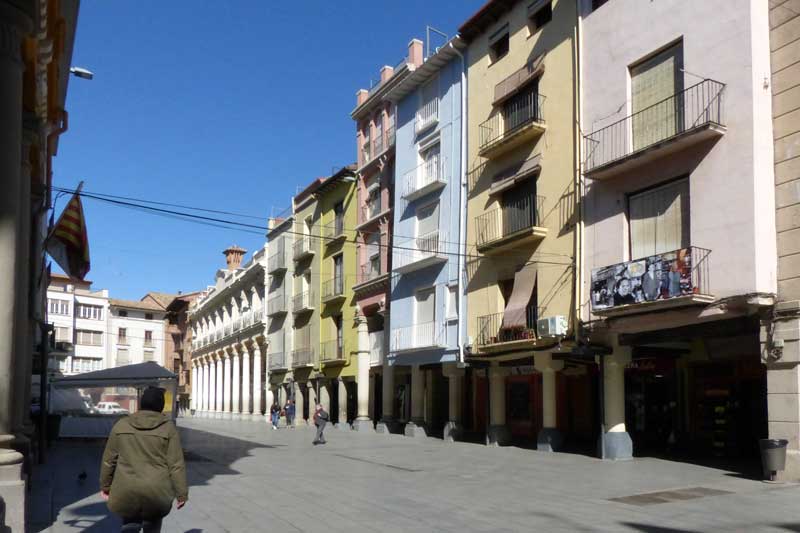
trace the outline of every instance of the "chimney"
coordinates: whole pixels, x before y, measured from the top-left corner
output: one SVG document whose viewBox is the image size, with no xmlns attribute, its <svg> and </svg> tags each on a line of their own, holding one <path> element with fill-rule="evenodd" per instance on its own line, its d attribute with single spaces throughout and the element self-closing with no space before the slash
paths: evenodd
<svg viewBox="0 0 800 533">
<path fill-rule="evenodd" d="M 355 105 L 359 106 L 363 104 L 367 99 L 369 92 L 365 89 L 361 89 L 356 93 L 357 99 L 357 104 Z"/>
<path fill-rule="evenodd" d="M 417 67 L 421 66 L 423 62 L 423 42 L 418 39 L 412 39 L 408 47 L 408 62 L 412 64 Z"/>
<path fill-rule="evenodd" d="M 238 269 L 240 266 L 243 258 L 247 251 L 244 249 L 235 245 L 225 249 L 223 253 L 226 258 L 227 268 L 229 271 Z"/>
<path fill-rule="evenodd" d="M 381 68 L 380 73 L 380 82 L 382 83 L 386 81 L 390 78 L 391 78 L 394 72 L 394 71 L 393 67 L 389 66 L 385 66 Z"/>
</svg>

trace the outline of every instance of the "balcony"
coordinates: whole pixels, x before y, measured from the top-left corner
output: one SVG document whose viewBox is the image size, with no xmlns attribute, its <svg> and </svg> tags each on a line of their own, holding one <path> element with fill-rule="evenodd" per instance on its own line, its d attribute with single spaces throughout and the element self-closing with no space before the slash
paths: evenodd
<svg viewBox="0 0 800 533">
<path fill-rule="evenodd" d="M 538 316 L 536 305 L 529 305 L 525 310 L 525 324 L 508 327 L 503 325 L 504 312 L 496 313 L 477 317 L 477 328 L 476 347 L 483 352 L 501 351 L 528 348 L 534 345 L 537 337 L 536 323 Z"/>
<path fill-rule="evenodd" d="M 233 323 L 233 332 L 237 332 L 241 330 L 242 328 L 242 323 L 241 319 L 236 319 Z"/>
<path fill-rule="evenodd" d="M 321 342 L 321 347 L 320 360 L 324 363 L 342 363 L 346 362 L 343 347 L 340 342 L 342 341 L 333 340 L 329 341 Z"/>
<path fill-rule="evenodd" d="M 361 152 L 362 160 L 362 167 L 367 165 L 373 159 L 372 154 L 372 144 L 367 137 L 364 143 L 363 143 Z"/>
<path fill-rule="evenodd" d="M 603 180 L 626 172 L 670 154 L 674 154 L 708 140 L 722 136 L 725 132 L 723 99 L 725 84 L 707 79 L 670 97 L 583 137 L 583 149 L 586 156 L 584 163 L 584 174 L 592 179 Z"/>
<path fill-rule="evenodd" d="M 419 133 L 438 123 L 439 97 L 434 97 L 428 101 L 421 107 L 417 110 L 415 118 L 415 132 Z"/>
<path fill-rule="evenodd" d="M 385 356 L 384 330 L 369 332 L 370 360 L 370 366 L 382 366 Z"/>
<path fill-rule="evenodd" d="M 294 296 L 292 303 L 292 310 L 294 314 L 298 314 L 306 312 L 310 312 L 314 310 L 314 304 L 313 297 L 311 291 L 305 291 L 300 294 Z"/>
<path fill-rule="evenodd" d="M 228 324 L 224 326 L 224 337 L 229 337 L 231 334 L 232 336 L 232 325 L 230 324 Z"/>
<path fill-rule="evenodd" d="M 314 349 L 310 347 L 302 347 L 292 351 L 292 368 L 309 367 L 314 366 Z"/>
<path fill-rule="evenodd" d="M 325 245 L 331 245 L 340 241 L 346 238 L 346 235 L 344 225 L 344 217 L 341 215 L 337 215 L 334 220 L 334 222 L 326 226 L 325 231 Z"/>
<path fill-rule="evenodd" d="M 440 154 L 435 154 L 416 168 L 406 173 L 404 177 L 403 184 L 402 198 L 410 202 L 445 187 L 446 183 L 446 179 L 444 169 L 445 158 L 441 157 Z"/>
<path fill-rule="evenodd" d="M 522 144 L 530 141 L 540 136 L 546 130 L 543 113 L 544 96 L 533 92 L 528 92 L 513 97 L 505 102 L 500 110 L 479 126 L 479 155 L 488 158 L 494 158 Z"/>
<path fill-rule="evenodd" d="M 273 317 L 287 312 L 287 299 L 285 294 L 279 294 L 269 298 L 267 306 L 267 317 Z"/>
<path fill-rule="evenodd" d="M 268 365 L 268 369 L 271 371 L 284 370 L 288 368 L 286 361 L 286 352 L 278 352 L 276 353 L 271 353 L 269 356 Z"/>
<path fill-rule="evenodd" d="M 591 273 L 591 301 L 593 314 L 601 316 L 616 316 L 641 313 L 697 305 L 705 305 L 715 300 L 710 289 L 709 262 L 710 250 L 697 247 L 688 247 L 669 252 L 595 269 Z"/>
<path fill-rule="evenodd" d="M 446 249 L 446 233 L 435 231 L 425 235 L 396 243 L 393 248 L 393 271 L 402 274 L 428 267 L 432 265 L 442 263 L 447 260 Z"/>
<path fill-rule="evenodd" d="M 377 220 L 384 210 L 382 200 L 380 194 L 371 200 L 368 200 L 365 204 L 361 206 L 360 211 L 359 226 L 358 224 L 357 230 Z"/>
<path fill-rule="evenodd" d="M 340 276 L 325 281 L 322 284 L 321 290 L 322 294 L 322 302 L 326 304 L 338 302 L 345 300 L 344 289 L 344 278 Z"/>
<path fill-rule="evenodd" d="M 247 328 L 253 325 L 253 318 L 254 314 L 252 310 L 247 310 L 249 311 L 244 312 L 242 316 L 242 329 Z"/>
<path fill-rule="evenodd" d="M 268 268 L 267 270 L 268 274 L 274 274 L 286 271 L 287 270 L 287 266 L 285 250 L 285 243 L 284 239 L 280 239 L 276 247 L 278 249 L 268 257 Z"/>
<path fill-rule="evenodd" d="M 476 217 L 476 241 L 478 252 L 492 254 L 500 253 L 532 243 L 539 242 L 547 236 L 548 230 L 540 226 L 544 197 L 540 196 L 527 195 L 504 202 L 503 206 Z"/>
<path fill-rule="evenodd" d="M 382 269 L 379 256 L 375 262 L 369 262 L 360 266 L 357 282 L 352 288 L 354 293 L 359 297 L 380 289 L 388 279 L 387 273 Z"/>
<path fill-rule="evenodd" d="M 446 333 L 445 324 L 438 322 L 429 322 L 395 329 L 391 330 L 391 346 L 390 348 L 392 352 L 403 352 L 438 348 L 442 348 L 446 347 Z"/>
<path fill-rule="evenodd" d="M 295 261 L 303 260 L 306 257 L 314 255 L 315 251 L 312 242 L 312 238 L 309 234 L 298 238 L 293 245 L 293 257 Z"/>
</svg>

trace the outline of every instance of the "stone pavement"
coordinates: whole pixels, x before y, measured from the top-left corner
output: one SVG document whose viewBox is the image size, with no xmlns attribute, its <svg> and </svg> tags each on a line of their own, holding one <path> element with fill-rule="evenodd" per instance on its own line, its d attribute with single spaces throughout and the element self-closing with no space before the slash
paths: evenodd
<svg viewBox="0 0 800 533">
<path fill-rule="evenodd" d="M 325 446 L 312 446 L 312 428 L 271 430 L 263 423 L 181 418 L 179 424 L 189 468 L 190 500 L 183 510 L 175 510 L 165 519 L 164 532 L 420 531 L 629 531 L 668 533 L 689 533 L 715 531 L 800 531 L 800 486 L 762 483 L 722 470 L 654 459 L 639 459 L 621 463 L 610 463 L 579 455 L 537 452 L 518 448 L 492 448 L 466 443 L 447 444 L 435 439 L 418 440 L 396 435 L 387 436 L 331 429 Z M 49 468 L 38 472 L 32 512 L 37 532 L 116 531 L 118 525 L 96 493 L 100 447 L 85 443 L 61 443 L 53 451 Z M 85 469 L 89 479 L 81 485 L 77 476 Z"/>
</svg>

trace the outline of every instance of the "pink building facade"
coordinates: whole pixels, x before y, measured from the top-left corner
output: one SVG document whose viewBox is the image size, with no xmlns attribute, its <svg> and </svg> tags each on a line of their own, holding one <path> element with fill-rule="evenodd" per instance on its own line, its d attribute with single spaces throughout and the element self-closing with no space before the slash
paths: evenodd
<svg viewBox="0 0 800 533">
<path fill-rule="evenodd" d="M 357 254 L 358 260 L 357 280 L 353 288 L 359 312 L 367 321 L 370 351 L 370 419 L 379 423 L 382 417 L 381 383 L 388 339 L 384 334 L 384 324 L 388 324 L 391 259 L 390 249 L 392 237 L 395 143 L 395 106 L 385 98 L 389 91 L 423 62 L 423 43 L 415 38 L 409 43 L 407 56 L 395 66 L 385 66 L 380 69 L 380 81 L 370 89 L 360 89 L 356 94 L 356 106 L 350 115 L 356 123 L 358 216 Z"/>
</svg>

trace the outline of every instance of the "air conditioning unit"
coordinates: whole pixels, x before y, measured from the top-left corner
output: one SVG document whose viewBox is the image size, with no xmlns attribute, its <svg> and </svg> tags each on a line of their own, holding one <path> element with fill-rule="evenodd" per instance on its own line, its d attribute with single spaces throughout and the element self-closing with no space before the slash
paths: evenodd
<svg viewBox="0 0 800 533">
<path fill-rule="evenodd" d="M 565 337 L 567 333 L 567 318 L 562 315 L 551 316 L 537 320 L 537 331 L 539 337 Z"/>
</svg>

